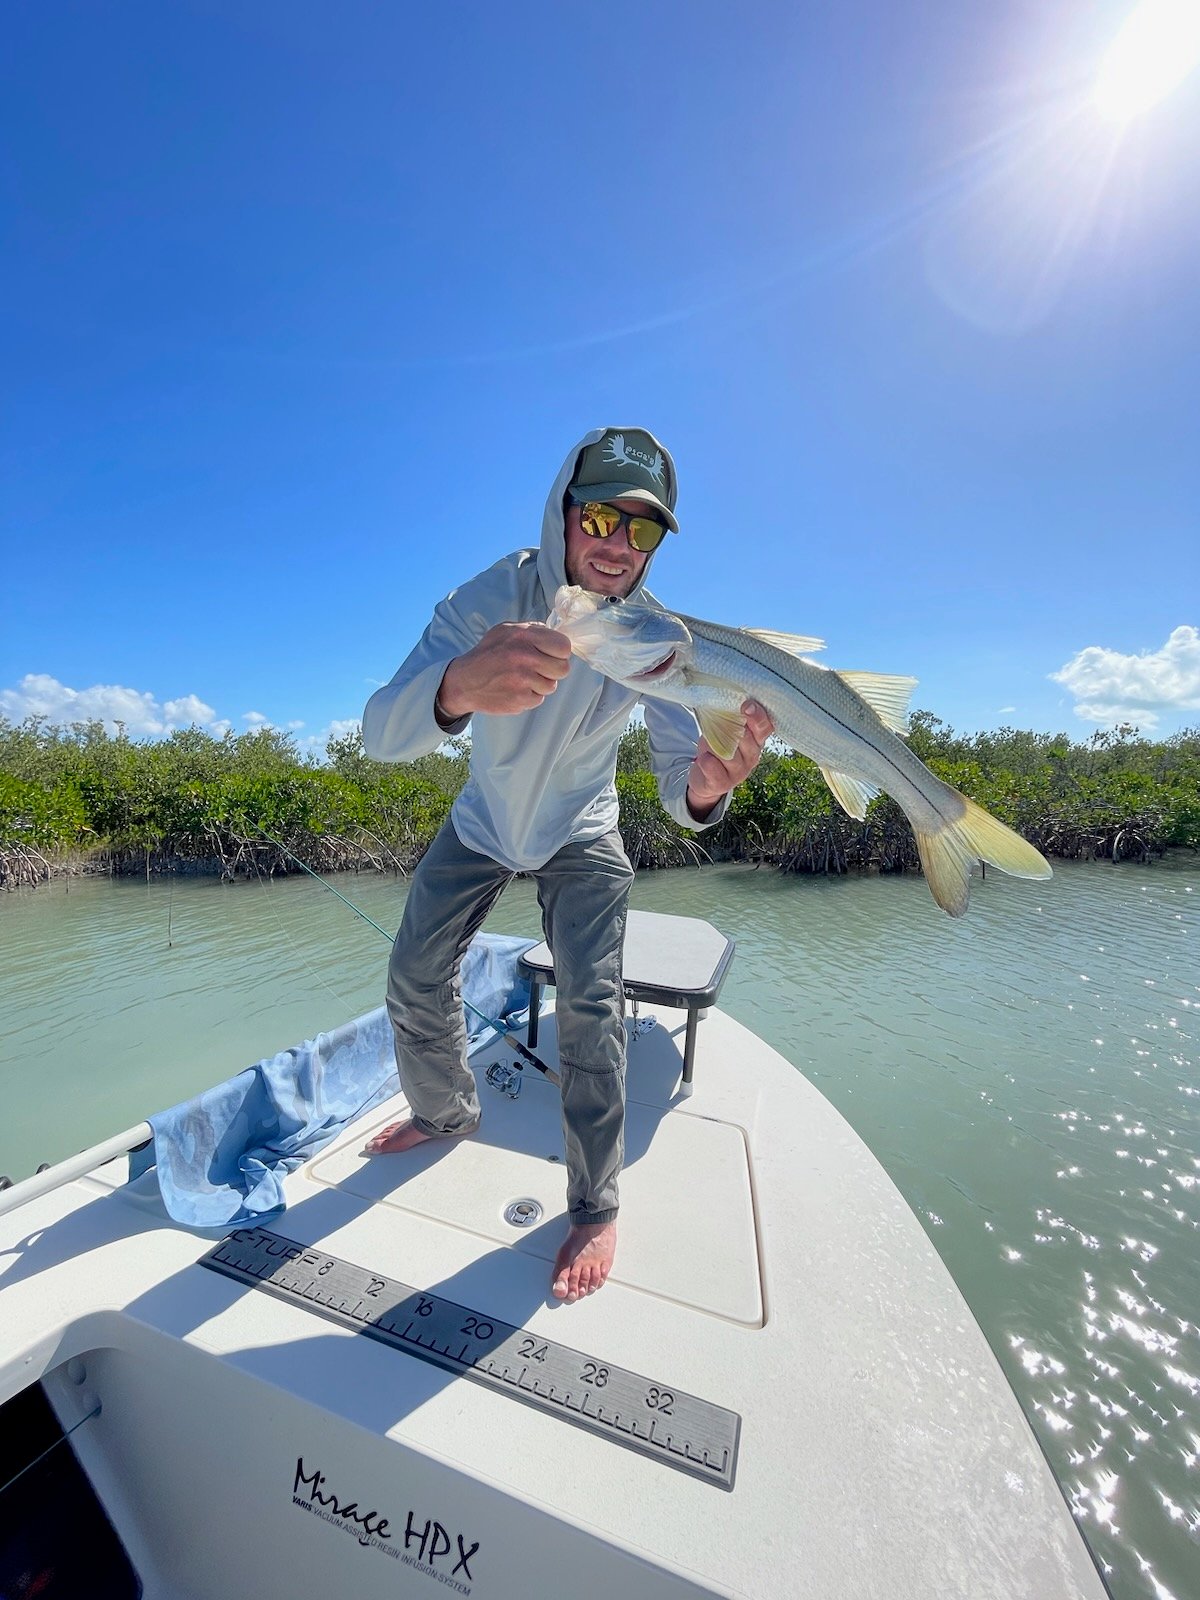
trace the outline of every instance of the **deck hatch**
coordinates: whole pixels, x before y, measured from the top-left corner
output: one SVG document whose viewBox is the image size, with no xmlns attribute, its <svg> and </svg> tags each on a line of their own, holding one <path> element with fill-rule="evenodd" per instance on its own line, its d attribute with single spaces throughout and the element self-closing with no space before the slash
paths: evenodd
<svg viewBox="0 0 1200 1600">
<path fill-rule="evenodd" d="M 305 1306 L 321 1316 L 488 1387 L 704 1481 L 733 1490 L 741 1420 L 735 1412 L 492 1317 L 261 1228 L 237 1229 L 200 1259 L 200 1264 L 241 1282 Z"/>
</svg>

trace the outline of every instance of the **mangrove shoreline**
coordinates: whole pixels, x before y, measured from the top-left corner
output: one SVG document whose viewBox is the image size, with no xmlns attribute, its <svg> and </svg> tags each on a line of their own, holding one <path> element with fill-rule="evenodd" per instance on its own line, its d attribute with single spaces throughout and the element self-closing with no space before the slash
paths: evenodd
<svg viewBox="0 0 1200 1600">
<path fill-rule="evenodd" d="M 388 765 L 367 759 L 357 733 L 328 743 L 325 762 L 299 754 L 292 737 L 270 728 L 216 738 L 195 726 L 156 740 L 134 740 L 95 721 L 55 727 L 35 718 L 17 726 L 0 717 L 0 888 L 14 888 L 75 874 L 273 876 L 302 870 L 409 872 L 431 842 L 467 776 L 469 742 L 460 738 L 410 765 Z M 1151 742 L 1129 725 L 1081 741 L 1011 729 L 962 737 L 925 711 L 912 716 L 909 744 L 934 771 L 1020 832 L 1048 857 L 1146 861 L 1175 848 L 1200 849 L 1200 729 Z M 644 726 L 632 725 L 620 743 L 617 773 L 621 833 L 635 868 L 654 868 L 740 860 L 771 864 L 788 873 L 919 872 L 912 831 L 896 803 L 881 795 L 859 822 L 841 812 L 813 762 L 769 748 L 757 770 L 736 792 L 724 821 L 699 836 L 677 826 L 659 805 Z"/>
</svg>

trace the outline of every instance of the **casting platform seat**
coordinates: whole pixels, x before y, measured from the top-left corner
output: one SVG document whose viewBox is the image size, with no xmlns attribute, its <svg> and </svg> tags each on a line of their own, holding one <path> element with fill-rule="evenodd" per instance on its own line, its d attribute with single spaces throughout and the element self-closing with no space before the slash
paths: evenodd
<svg viewBox="0 0 1200 1600">
<path fill-rule="evenodd" d="M 706 1009 L 715 1004 L 735 951 L 735 942 L 702 919 L 632 910 L 628 913 L 622 969 L 624 992 L 630 1000 L 686 1010 L 687 1018 L 682 1082 L 684 1094 L 690 1093 L 698 1020 Z M 542 989 L 555 984 L 552 953 L 545 941 L 521 956 L 520 965 L 531 984 L 528 1045 L 536 1046 Z"/>
</svg>

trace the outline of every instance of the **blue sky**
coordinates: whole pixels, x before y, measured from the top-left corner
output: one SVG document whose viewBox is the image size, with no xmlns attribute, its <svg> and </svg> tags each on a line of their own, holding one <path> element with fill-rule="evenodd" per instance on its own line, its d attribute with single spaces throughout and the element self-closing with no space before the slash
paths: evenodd
<svg viewBox="0 0 1200 1600">
<path fill-rule="evenodd" d="M 1079 736 L 1123 716 L 1161 734 L 1200 723 L 1200 72 L 1125 127 L 1103 119 L 1090 98 L 1099 63 L 1133 4 L 847 0 L 843 5 L 563 4 L 47 3 L 9 8 L 0 98 L 4 286 L 0 513 L 7 595 L 0 617 L 0 713 L 123 716 L 136 734 L 190 721 L 242 729 L 263 718 L 313 742 L 356 719 L 373 685 L 392 676 L 444 592 L 509 550 L 536 542 L 547 488 L 574 439 L 596 424 L 645 425 L 668 444 L 679 466 L 681 534 L 656 561 L 654 589 L 669 605 L 723 622 L 824 635 L 829 665 L 917 675 L 916 703 L 967 732 L 1008 723 Z"/>
</svg>

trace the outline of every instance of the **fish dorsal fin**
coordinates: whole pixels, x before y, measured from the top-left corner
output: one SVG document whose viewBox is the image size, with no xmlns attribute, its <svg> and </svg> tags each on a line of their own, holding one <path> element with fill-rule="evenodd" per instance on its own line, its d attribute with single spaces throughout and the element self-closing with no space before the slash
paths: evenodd
<svg viewBox="0 0 1200 1600">
<path fill-rule="evenodd" d="M 825 649 L 825 641 L 819 638 L 792 634 L 768 629 L 747 628 L 742 631 L 759 640 L 791 654 L 801 655 L 819 652 Z"/>
<path fill-rule="evenodd" d="M 882 675 L 867 672 L 838 670 L 837 675 L 871 707 L 890 730 L 903 734 L 908 732 L 908 708 L 912 693 L 918 681 L 914 678 Z"/>
<path fill-rule="evenodd" d="M 858 820 L 865 819 L 867 805 L 881 791 L 864 780 L 821 767 L 822 775 L 838 803 L 849 816 Z"/>
<path fill-rule="evenodd" d="M 745 718 L 738 712 L 708 708 L 694 710 L 702 735 L 714 753 L 722 760 L 727 761 L 732 758 L 744 731 L 746 723 Z"/>
</svg>

